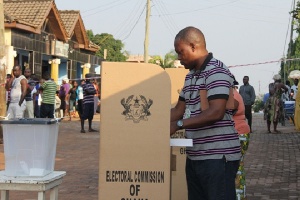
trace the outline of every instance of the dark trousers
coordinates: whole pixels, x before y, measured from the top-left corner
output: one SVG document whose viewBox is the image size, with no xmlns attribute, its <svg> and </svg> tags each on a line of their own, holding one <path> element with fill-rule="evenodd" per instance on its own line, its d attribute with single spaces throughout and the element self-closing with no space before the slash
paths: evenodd
<svg viewBox="0 0 300 200">
<path fill-rule="evenodd" d="M 40 117 L 43 118 L 54 118 L 54 104 L 48 104 L 42 103 L 40 109 Z"/>
<path fill-rule="evenodd" d="M 34 116 L 37 118 L 40 118 L 40 106 L 38 104 L 38 100 L 35 100 L 34 112 Z"/>
<path fill-rule="evenodd" d="M 226 161 L 225 156 L 221 159 L 201 160 L 191 160 L 187 158 L 186 163 L 186 175 L 188 190 L 188 200 L 211 200 L 209 199 L 218 200 L 236 200 L 235 179 L 239 164 L 239 161 Z"/>
<path fill-rule="evenodd" d="M 250 128 L 251 132 L 252 130 L 252 106 L 250 105 L 245 105 L 245 117 L 247 118 L 248 124 Z"/>
</svg>

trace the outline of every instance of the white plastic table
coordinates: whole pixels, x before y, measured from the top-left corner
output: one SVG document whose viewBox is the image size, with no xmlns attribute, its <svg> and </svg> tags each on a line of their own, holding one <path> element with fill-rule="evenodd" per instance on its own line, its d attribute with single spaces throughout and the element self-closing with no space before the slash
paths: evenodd
<svg viewBox="0 0 300 200">
<path fill-rule="evenodd" d="M 38 193 L 38 200 L 46 200 L 46 197 L 45 192 L 50 189 L 50 200 L 58 200 L 58 187 L 62 182 L 63 177 L 66 175 L 66 171 L 55 171 L 45 176 L 41 177 L 13 177 L 4 175 L 4 171 L 0 171 L 0 184 L 1 196 L 1 200 L 9 200 L 9 191 L 11 190 L 28 191 L 37 191 Z"/>
</svg>

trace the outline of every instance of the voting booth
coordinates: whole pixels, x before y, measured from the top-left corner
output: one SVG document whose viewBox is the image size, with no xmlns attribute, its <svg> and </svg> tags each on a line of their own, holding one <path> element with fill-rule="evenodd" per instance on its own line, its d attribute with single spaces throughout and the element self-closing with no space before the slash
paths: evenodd
<svg viewBox="0 0 300 200">
<path fill-rule="evenodd" d="M 128 200 L 132 199 L 155 200 L 161 199 L 166 200 L 170 199 L 170 133 L 170 118 L 171 86 L 170 79 L 166 71 L 159 66 L 152 64 L 137 63 L 103 62 L 101 69 L 101 109 L 99 171 L 99 200 Z"/>
<path fill-rule="evenodd" d="M 187 189 L 185 172 L 186 154 L 186 145 L 185 147 L 186 142 L 184 143 L 181 142 L 176 145 L 172 146 L 171 147 L 172 160 L 171 183 L 171 200 L 188 200 Z M 179 97 L 181 91 L 184 84 L 185 77 L 189 70 L 182 68 L 167 68 L 166 71 L 170 77 L 171 83 L 171 101 L 172 107 L 175 107 Z M 185 139 L 185 130 L 180 130 L 173 134 L 171 139 Z"/>
</svg>

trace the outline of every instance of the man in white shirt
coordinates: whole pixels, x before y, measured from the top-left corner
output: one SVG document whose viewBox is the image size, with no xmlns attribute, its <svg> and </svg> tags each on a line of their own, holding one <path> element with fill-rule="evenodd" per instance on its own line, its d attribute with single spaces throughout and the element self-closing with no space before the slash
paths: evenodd
<svg viewBox="0 0 300 200">
<path fill-rule="evenodd" d="M 291 100 L 295 101 L 298 89 L 298 82 L 299 80 L 298 79 L 294 79 L 294 84 L 295 85 L 291 86 L 292 99 Z"/>
<path fill-rule="evenodd" d="M 23 118 L 24 116 L 24 112 L 26 108 L 26 104 L 25 97 L 27 93 L 28 86 L 27 85 L 27 79 L 22 75 L 21 68 L 20 66 L 14 66 L 13 69 L 13 74 L 11 79 L 7 82 L 5 87 L 7 90 L 11 87 L 11 100 L 8 109 L 7 113 L 9 114 L 9 119 L 12 118 Z"/>
</svg>

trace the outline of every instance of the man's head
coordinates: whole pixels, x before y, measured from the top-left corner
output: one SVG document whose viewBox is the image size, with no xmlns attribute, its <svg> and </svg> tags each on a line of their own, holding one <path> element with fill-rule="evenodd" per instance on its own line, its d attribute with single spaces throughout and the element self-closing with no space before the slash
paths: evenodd
<svg viewBox="0 0 300 200">
<path fill-rule="evenodd" d="M 299 79 L 298 81 L 298 79 L 294 79 L 294 85 L 298 86 Z"/>
<path fill-rule="evenodd" d="M 26 68 L 24 71 L 24 75 L 28 80 L 30 78 L 31 74 L 31 69 L 30 68 Z"/>
<path fill-rule="evenodd" d="M 243 79 L 243 81 L 244 85 L 248 84 L 249 80 L 249 77 L 248 76 L 244 76 Z"/>
<path fill-rule="evenodd" d="M 69 79 L 68 78 L 64 78 L 62 81 L 63 84 L 69 83 Z"/>
<path fill-rule="evenodd" d="M 43 79 L 48 80 L 51 78 L 50 73 L 48 72 L 44 72 L 43 77 Z"/>
<path fill-rule="evenodd" d="M 91 82 L 91 78 L 94 76 L 91 74 L 85 74 L 86 82 Z"/>
<path fill-rule="evenodd" d="M 6 77 L 6 79 L 10 79 L 12 77 L 11 74 L 7 74 Z"/>
<path fill-rule="evenodd" d="M 178 60 L 180 60 L 181 64 L 187 69 L 200 69 L 199 62 L 200 64 L 201 65 L 208 53 L 206 49 L 206 43 L 205 38 L 202 32 L 198 29 L 194 27 L 187 27 L 183 29 L 176 35 L 174 42 L 174 44 L 175 50 L 178 55 Z"/>
<path fill-rule="evenodd" d="M 21 75 L 22 71 L 21 73 L 21 67 L 18 65 L 17 65 L 13 67 L 13 75 L 17 78 Z"/>
</svg>

